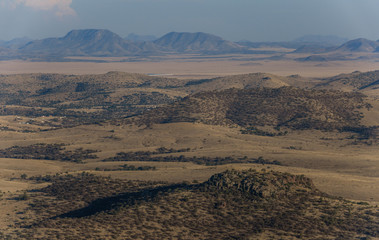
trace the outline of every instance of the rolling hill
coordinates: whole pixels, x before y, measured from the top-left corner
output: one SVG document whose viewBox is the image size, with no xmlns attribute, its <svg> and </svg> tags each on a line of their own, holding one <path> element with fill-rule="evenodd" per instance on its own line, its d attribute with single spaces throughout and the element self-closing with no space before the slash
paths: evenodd
<svg viewBox="0 0 379 240">
<path fill-rule="evenodd" d="M 317 84 L 315 88 L 333 89 L 340 89 L 346 91 L 360 91 L 364 92 L 370 90 L 375 90 L 379 89 L 379 71 L 363 72 L 356 71 L 352 73 L 346 74 L 342 74 L 329 78 L 324 79 L 321 84 Z"/>
<path fill-rule="evenodd" d="M 168 85 L 173 87 L 182 83 L 179 80 L 156 77 L 139 74 L 133 74 L 117 72 L 108 72 L 110 73 L 95 75 L 73 75 L 51 74 L 27 74 L 0 76 L 0 102 L 6 106 L 0 107 L 0 115 L 16 115 L 33 117 L 42 116 L 49 116 L 62 117 L 66 123 L 62 125 L 69 126 L 128 116 L 143 112 L 147 109 L 172 102 L 183 95 L 184 93 L 172 91 L 169 89 L 162 89 Z"/>
<path fill-rule="evenodd" d="M 347 52 L 375 52 L 379 46 L 379 42 L 361 38 L 358 39 L 352 40 L 345 43 L 336 49 L 336 51 Z"/>
<path fill-rule="evenodd" d="M 362 117 L 357 108 L 368 106 L 365 96 L 358 92 L 363 92 L 377 88 L 378 82 L 378 72 L 359 73 L 358 72 L 315 81 L 297 76 L 284 77 L 262 73 L 256 73 L 197 80 L 182 80 L 136 74 L 116 72 L 110 72 L 105 74 L 95 75 L 28 74 L 0 76 L 0 102 L 3 106 L 0 110 L 1 115 L 44 116 L 48 115 L 64 117 L 66 123 L 61 126 L 73 126 L 78 124 L 123 118 L 145 113 L 138 121 L 145 124 L 173 122 L 200 122 L 219 125 L 238 125 L 243 127 L 268 125 L 274 127 L 284 126 L 296 129 L 341 129 L 345 127 L 358 126 Z M 356 91 L 356 93 L 345 93 L 337 91 L 326 91 L 320 89 L 344 89 L 348 91 Z M 315 88 L 315 90 L 305 90 L 300 88 Z"/>
<path fill-rule="evenodd" d="M 286 82 L 290 80 L 286 77 L 282 77 L 271 74 L 261 73 L 252 73 L 250 74 L 245 74 L 214 78 L 212 79 L 207 79 L 195 80 L 187 82 L 184 86 L 186 91 L 192 93 L 197 92 L 218 90 L 222 90 L 232 88 L 242 89 L 255 88 L 264 88 L 262 87 L 271 88 L 277 88 L 291 85 Z"/>
<path fill-rule="evenodd" d="M 231 89 L 220 91 L 201 92 L 184 98 L 181 100 L 169 105 L 149 111 L 134 121 L 148 125 L 156 123 L 187 122 L 200 122 L 208 124 L 221 125 L 237 125 L 243 127 L 269 126 L 274 127 L 288 127 L 294 129 L 315 129 L 330 130 L 356 127 L 360 125 L 360 121 L 363 116 L 357 109 L 370 106 L 365 101 L 364 95 L 359 93 L 348 93 L 337 91 L 311 90 L 304 90 L 291 87 L 282 87 L 277 89 L 269 88 L 237 89 Z"/>
</svg>

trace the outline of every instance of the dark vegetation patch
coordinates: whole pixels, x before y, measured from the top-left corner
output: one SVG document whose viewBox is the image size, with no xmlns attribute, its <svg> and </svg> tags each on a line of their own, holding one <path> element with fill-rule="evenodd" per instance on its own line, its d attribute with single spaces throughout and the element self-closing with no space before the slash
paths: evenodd
<svg viewBox="0 0 379 240">
<path fill-rule="evenodd" d="M 46 126 L 54 128 L 62 128 L 73 127 L 86 124 L 97 124 L 104 121 L 132 116 L 142 113 L 152 107 L 150 105 L 142 106 L 137 106 L 124 100 L 123 102 L 115 103 L 108 102 L 99 106 L 98 104 L 82 105 L 79 103 L 63 105 L 53 106 L 48 109 L 44 108 L 30 107 L 17 107 L 17 108 L 6 106 L 0 106 L 0 116 L 7 116 L 11 115 L 22 116 L 32 118 L 47 116 L 48 117 L 54 117 L 59 121 L 44 121 L 44 123 L 33 122 L 37 125 L 42 126 Z M 138 104 L 145 101 L 154 101 L 152 100 L 139 99 Z M 80 109 L 93 109 L 96 111 L 83 111 Z"/>
<path fill-rule="evenodd" d="M 206 83 L 214 81 L 216 79 L 201 79 L 199 80 L 193 80 L 186 83 L 185 86 L 188 87 L 186 86 L 200 85 L 204 83 Z"/>
<path fill-rule="evenodd" d="M 249 170 L 245 171 L 230 170 L 212 176 L 207 182 L 196 184 L 181 183 L 168 185 L 167 183 L 126 181 L 94 176 L 84 173 L 78 176 L 55 176 L 51 181 L 51 185 L 42 189 L 30 192 L 30 211 L 38 212 L 38 219 L 26 219 L 18 225 L 19 231 L 12 236 L 21 239 L 166 239 L 172 238 L 181 239 L 257 239 L 263 231 L 274 239 L 296 238 L 301 239 L 353 239 L 377 237 L 379 232 L 379 219 L 378 208 L 365 203 L 355 203 L 329 196 L 317 190 L 310 179 L 303 176 L 297 176 L 286 173 Z"/>
<path fill-rule="evenodd" d="M 192 149 L 189 148 L 177 149 L 163 147 L 159 147 L 161 148 L 158 148 L 154 151 L 140 151 L 124 153 L 127 155 L 136 156 L 148 156 L 161 154 L 165 154 L 178 153 L 188 152 Z"/>
<path fill-rule="evenodd" d="M 48 144 L 40 143 L 27 146 L 15 146 L 1 150 L 0 151 L 0 157 L 3 158 L 29 159 L 54 160 L 65 161 L 80 163 L 87 159 L 93 159 L 98 158 L 94 153 L 98 151 L 94 150 L 79 148 L 72 151 L 68 150 L 65 150 L 65 144 Z"/>
<path fill-rule="evenodd" d="M 5 131 L 14 132 L 18 130 L 10 128 L 7 126 L 2 126 L 1 128 L 0 126 L 0 131 Z"/>
<path fill-rule="evenodd" d="M 171 103 L 173 102 L 173 99 L 165 94 L 164 94 L 157 92 L 153 92 L 149 93 L 136 93 L 129 95 L 123 96 L 123 101 L 119 104 L 124 105 L 161 105 Z"/>
<path fill-rule="evenodd" d="M 280 131 L 280 127 L 279 127 L 274 130 L 276 130 L 275 132 L 262 130 L 255 127 L 246 127 L 248 128 L 242 129 L 240 130 L 242 134 L 249 134 L 261 136 L 267 136 L 271 137 L 278 136 L 283 136 L 288 134 L 288 131 Z"/>
<path fill-rule="evenodd" d="M 173 155 L 157 156 L 157 154 L 165 154 L 173 152 L 182 152 L 182 150 L 166 151 L 161 151 L 158 150 L 153 152 L 148 151 L 128 152 L 120 152 L 116 154 L 116 156 L 108 158 L 101 160 L 104 162 L 131 161 L 136 161 L 159 162 L 190 162 L 201 165 L 207 165 L 207 166 L 228 164 L 235 163 L 249 163 L 268 164 L 281 165 L 280 161 L 274 160 L 272 161 L 264 159 L 263 157 L 253 158 L 243 157 L 239 158 L 229 157 L 209 157 L 201 156 L 203 157 L 192 156 L 190 157 L 182 155 L 177 156 Z M 189 149 L 182 149 L 185 151 L 189 151 Z"/>
<path fill-rule="evenodd" d="M 341 130 L 343 131 L 347 131 L 357 133 L 359 137 L 359 139 L 363 140 L 364 139 L 377 139 L 379 136 L 379 127 L 377 126 L 371 127 L 359 126 L 357 127 L 345 127 Z"/>
<path fill-rule="evenodd" d="M 164 182 L 138 181 L 119 180 L 106 177 L 97 176 L 83 171 L 81 174 L 74 175 L 70 174 L 64 174 L 41 176 L 30 178 L 30 180 L 39 181 L 39 182 L 44 181 L 52 183 L 52 184 L 44 188 L 35 191 L 45 193 L 51 196 L 55 196 L 59 199 L 78 201 L 83 201 L 89 203 L 97 199 L 111 196 L 124 191 L 136 191 L 146 187 L 156 186 L 162 184 L 167 184 Z"/>
<path fill-rule="evenodd" d="M 156 170 L 156 167 L 154 166 L 139 166 L 137 167 L 133 165 L 123 164 L 125 165 L 121 165 L 116 168 L 100 168 L 98 167 L 94 170 L 99 171 L 145 171 Z"/>
</svg>

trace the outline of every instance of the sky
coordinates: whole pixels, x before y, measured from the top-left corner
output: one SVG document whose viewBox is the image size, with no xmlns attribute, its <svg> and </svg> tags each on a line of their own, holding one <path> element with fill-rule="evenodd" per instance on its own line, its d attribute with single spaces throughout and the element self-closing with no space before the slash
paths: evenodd
<svg viewBox="0 0 379 240">
<path fill-rule="evenodd" d="M 159 37 L 171 31 L 184 32 L 205 32 L 217 35 L 232 41 L 246 40 L 255 41 L 288 41 L 304 35 L 334 35 L 350 39 L 363 37 L 373 40 L 379 39 L 379 0 L 0 0 L 0 40 L 7 40 L 20 37 L 29 37 L 35 39 L 40 39 L 50 37 L 61 37 L 73 29 L 108 29 L 124 37 L 131 33 L 142 35 L 154 35 Z"/>
</svg>

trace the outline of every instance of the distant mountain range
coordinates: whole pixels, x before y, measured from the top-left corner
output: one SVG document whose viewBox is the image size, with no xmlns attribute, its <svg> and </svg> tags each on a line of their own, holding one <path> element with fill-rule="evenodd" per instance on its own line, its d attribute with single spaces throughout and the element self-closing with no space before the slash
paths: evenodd
<svg viewBox="0 0 379 240">
<path fill-rule="evenodd" d="M 108 30 L 102 29 L 85 29 L 83 30 L 72 30 L 63 37 L 55 38 L 49 38 L 38 40 L 33 40 L 26 38 L 15 39 L 10 41 L 0 41 L 0 60 L 17 59 L 67 61 L 67 57 L 79 56 L 92 57 L 115 57 L 138 56 L 157 56 L 167 54 L 196 54 L 211 55 L 237 53 L 239 54 L 254 53 L 273 53 L 273 51 L 264 51 L 258 49 L 263 47 L 276 48 L 287 48 L 291 50 L 283 52 L 283 54 L 300 53 L 318 54 L 299 59 L 299 61 L 313 61 L 346 60 L 345 55 L 351 53 L 374 53 L 379 52 L 379 42 L 361 38 L 349 41 L 343 38 L 332 36 L 327 36 L 309 35 L 287 42 L 251 42 L 247 41 L 233 42 L 225 40 L 220 37 L 211 34 L 199 32 L 195 33 L 183 32 L 171 32 L 159 38 L 151 35 L 142 36 L 134 34 L 131 34 L 124 38 Z M 325 56 L 322 54 L 335 53 L 335 56 Z"/>
<path fill-rule="evenodd" d="M 158 39 L 153 36 L 146 36 L 130 35 L 125 39 L 118 35 L 108 30 L 102 29 L 87 29 L 83 30 L 72 30 L 63 37 L 57 38 L 49 38 L 38 40 L 27 41 L 15 40 L 11 42 L 0 42 L 0 55 L 3 59 L 6 57 L 21 58 L 62 58 L 72 56 L 86 56 L 107 57 L 114 56 L 118 57 L 125 56 L 135 56 L 158 55 L 166 53 L 187 53 L 214 54 L 238 52 L 242 52 L 248 48 L 235 43 L 224 40 L 220 37 L 205 33 L 184 33 L 172 32 L 165 35 Z M 17 50 L 17 52 L 10 52 L 9 49 Z"/>
</svg>

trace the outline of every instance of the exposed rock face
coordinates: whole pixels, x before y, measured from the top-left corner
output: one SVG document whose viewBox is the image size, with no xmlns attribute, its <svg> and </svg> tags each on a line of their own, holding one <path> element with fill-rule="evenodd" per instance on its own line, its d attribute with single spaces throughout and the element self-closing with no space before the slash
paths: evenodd
<svg viewBox="0 0 379 240">
<path fill-rule="evenodd" d="M 311 180 L 301 175 L 293 175 L 285 173 L 275 172 L 257 172 L 254 170 L 243 171 L 229 170 L 228 171 L 214 175 L 206 182 L 204 184 L 207 188 L 214 191 L 231 192 L 238 192 L 244 194 L 248 194 L 261 199 L 283 197 L 294 193 L 298 191 L 311 192 L 316 190 Z"/>
</svg>

